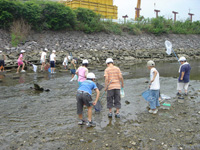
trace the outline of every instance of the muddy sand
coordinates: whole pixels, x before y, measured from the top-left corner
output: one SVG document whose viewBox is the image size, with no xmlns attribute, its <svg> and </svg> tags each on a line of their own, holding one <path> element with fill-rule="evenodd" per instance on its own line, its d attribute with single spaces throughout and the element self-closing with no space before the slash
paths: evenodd
<svg viewBox="0 0 200 150">
<path fill-rule="evenodd" d="M 179 98 L 176 95 L 176 87 L 177 79 L 173 77 L 165 77 L 161 76 L 160 80 L 161 84 L 161 93 L 171 97 L 171 100 L 164 100 L 165 103 L 171 104 L 171 106 L 161 106 L 156 116 L 148 113 L 147 102 L 141 97 L 141 93 L 148 88 L 148 82 L 148 71 L 142 73 L 145 77 L 133 78 L 130 72 L 123 72 L 125 80 L 125 97 L 121 99 L 122 106 L 120 119 L 113 118 L 109 119 L 107 116 L 108 111 L 106 108 L 106 97 L 104 96 L 102 100 L 103 109 L 100 113 L 96 113 L 93 109 L 93 119 L 98 125 L 93 128 L 86 128 L 86 126 L 77 126 L 78 118 L 76 111 L 76 101 L 75 97 L 78 86 L 77 82 L 69 82 L 70 78 L 70 74 L 58 73 L 54 75 L 50 75 L 47 73 L 34 74 L 28 73 L 19 75 L 19 78 L 13 78 L 14 74 L 7 74 L 3 77 L 0 88 L 1 93 L 0 98 L 0 149 L 5 150 L 83 150 L 87 149 L 91 150 L 95 149 L 132 150 L 130 149 L 153 150 L 196 150 L 200 149 L 200 80 L 191 80 L 189 90 L 189 96 Z M 38 83 L 50 92 L 39 92 L 32 89 L 34 81 Z M 98 78 L 103 76 L 103 72 L 94 70 Z M 99 78 L 98 82 L 103 84 L 103 79 Z M 84 112 L 85 119 L 87 110 L 85 107 Z M 101 90 L 101 95 L 104 93 Z"/>
</svg>

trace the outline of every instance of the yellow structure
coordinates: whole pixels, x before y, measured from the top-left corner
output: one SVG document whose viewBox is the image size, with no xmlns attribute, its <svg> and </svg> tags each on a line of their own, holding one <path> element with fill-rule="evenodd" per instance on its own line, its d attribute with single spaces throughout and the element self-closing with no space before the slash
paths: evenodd
<svg viewBox="0 0 200 150">
<path fill-rule="evenodd" d="M 141 7 L 140 9 L 141 5 L 141 0 L 137 0 L 137 7 L 135 9 L 135 19 L 136 21 L 138 17 L 139 18 L 140 17 L 140 13 Z"/>
<path fill-rule="evenodd" d="M 113 5 L 113 0 L 66 0 L 61 2 L 68 6 L 72 8 L 72 9 L 76 9 L 80 7 L 82 8 L 86 8 L 92 10 L 97 13 L 102 15 L 102 18 L 113 19 L 117 19 L 118 10 L 117 6 Z"/>
</svg>

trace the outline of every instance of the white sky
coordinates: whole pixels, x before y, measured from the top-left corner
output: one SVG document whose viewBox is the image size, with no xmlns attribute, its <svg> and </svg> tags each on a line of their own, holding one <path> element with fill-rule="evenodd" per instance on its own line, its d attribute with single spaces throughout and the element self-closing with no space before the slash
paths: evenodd
<svg viewBox="0 0 200 150">
<path fill-rule="evenodd" d="M 175 11 L 179 13 L 176 18 L 177 18 L 177 20 L 185 21 L 189 16 L 188 14 L 189 12 L 194 14 L 193 18 L 193 22 L 194 21 L 200 20 L 200 0 L 141 0 L 141 8 L 140 15 L 144 16 L 146 18 L 152 18 L 156 16 L 154 9 L 157 9 L 161 11 L 159 14 L 159 16 L 163 16 L 168 19 L 169 18 L 174 18 L 172 11 Z M 118 19 L 122 19 L 122 16 L 127 15 L 128 15 L 128 19 L 133 19 L 135 16 L 135 8 L 137 5 L 137 0 L 113 0 L 114 4 L 114 5 L 118 6 Z"/>
</svg>

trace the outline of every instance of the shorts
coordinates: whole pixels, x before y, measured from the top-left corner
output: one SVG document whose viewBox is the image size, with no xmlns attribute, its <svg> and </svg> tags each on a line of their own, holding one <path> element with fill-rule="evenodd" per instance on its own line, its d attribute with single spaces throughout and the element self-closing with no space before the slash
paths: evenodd
<svg viewBox="0 0 200 150">
<path fill-rule="evenodd" d="M 93 106 L 92 98 L 90 94 L 86 92 L 82 91 L 77 91 L 76 99 L 77 101 L 77 114 L 82 114 L 83 112 L 83 105 L 87 105 L 85 106 L 89 107 Z"/>
<path fill-rule="evenodd" d="M 177 85 L 177 90 L 181 90 L 180 91 L 184 89 L 185 90 L 187 90 L 189 85 L 189 82 L 186 83 L 182 82 L 178 82 Z"/>
<path fill-rule="evenodd" d="M 55 62 L 54 61 L 50 61 L 50 66 L 51 68 L 55 68 Z"/>
<path fill-rule="evenodd" d="M 71 74 L 75 74 L 76 70 L 74 69 L 70 69 Z"/>
<path fill-rule="evenodd" d="M 121 107 L 121 102 L 120 89 L 111 89 L 113 90 L 108 90 L 107 93 L 107 108 L 109 109 L 114 107 L 118 109 L 122 108 Z"/>
<path fill-rule="evenodd" d="M 46 60 L 41 59 L 40 62 L 41 64 L 46 62 L 44 61 Z"/>
<path fill-rule="evenodd" d="M 3 67 L 5 66 L 4 60 L 0 60 L 0 66 L 4 66 Z"/>
<path fill-rule="evenodd" d="M 18 61 L 18 66 L 19 66 L 23 65 L 23 61 Z"/>
</svg>

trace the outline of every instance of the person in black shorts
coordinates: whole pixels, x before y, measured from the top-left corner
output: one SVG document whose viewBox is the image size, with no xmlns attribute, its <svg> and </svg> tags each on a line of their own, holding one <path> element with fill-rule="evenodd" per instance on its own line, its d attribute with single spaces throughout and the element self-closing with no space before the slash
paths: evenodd
<svg viewBox="0 0 200 150">
<path fill-rule="evenodd" d="M 80 121 L 77 123 L 80 125 L 85 125 L 83 124 L 87 121 L 83 120 L 83 105 L 86 105 L 88 109 L 88 119 L 87 124 L 86 122 L 87 127 L 93 127 L 97 125 L 92 121 L 92 106 L 96 104 L 98 100 L 100 93 L 95 83 L 94 84 L 95 76 L 93 73 L 88 73 L 87 75 L 87 79 L 84 81 L 82 83 L 79 87 L 77 91 L 76 99 L 77 101 L 77 113 L 79 117 Z M 94 102 L 93 101 L 91 96 L 92 94 L 92 90 L 96 90 L 94 91 L 98 94 L 96 94 L 96 98 Z"/>
</svg>

